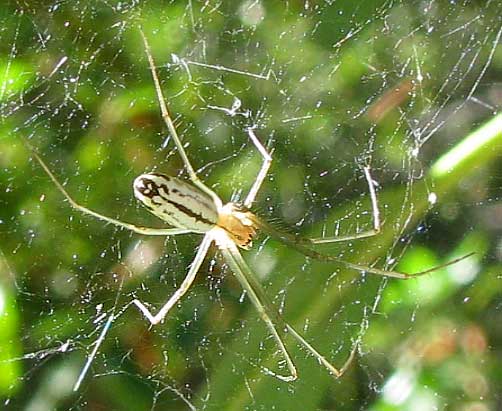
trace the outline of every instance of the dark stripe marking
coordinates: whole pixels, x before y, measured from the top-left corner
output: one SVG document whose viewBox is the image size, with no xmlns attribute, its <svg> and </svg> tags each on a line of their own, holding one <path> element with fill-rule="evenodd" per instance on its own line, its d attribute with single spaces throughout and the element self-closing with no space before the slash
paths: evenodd
<svg viewBox="0 0 502 411">
<path fill-rule="evenodd" d="M 215 225 L 215 223 L 205 218 L 200 214 L 194 212 L 182 204 L 177 203 L 171 200 L 160 193 L 160 189 L 163 189 L 168 196 L 170 192 L 168 187 L 164 184 L 158 185 L 150 179 L 142 178 L 143 187 L 137 189 L 144 196 L 150 198 L 152 203 L 160 207 L 163 203 L 156 202 L 153 198 L 157 196 L 161 198 L 173 206 L 179 211 L 184 214 L 200 222 L 210 225 Z M 178 190 L 174 189 L 173 192 L 178 192 L 181 197 L 187 197 L 191 198 L 196 201 L 194 197 L 181 194 Z M 169 211 L 164 211 L 164 213 L 172 216 L 174 214 L 167 212 Z M 156 175 L 162 177 L 168 179 L 163 175 Z M 149 209 L 151 210 L 151 206 Z"/>
</svg>

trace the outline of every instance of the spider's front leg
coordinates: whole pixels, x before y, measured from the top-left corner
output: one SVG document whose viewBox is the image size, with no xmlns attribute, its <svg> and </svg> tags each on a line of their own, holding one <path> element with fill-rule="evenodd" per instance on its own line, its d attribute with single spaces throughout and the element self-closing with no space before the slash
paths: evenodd
<svg viewBox="0 0 502 411">
<path fill-rule="evenodd" d="M 342 242 L 371 237 L 377 235 L 381 232 L 381 227 L 380 212 L 379 210 L 374 180 L 372 179 L 369 166 L 364 166 L 363 170 L 368 186 L 372 209 L 372 214 L 373 228 L 369 230 L 345 236 L 338 236 L 315 238 L 309 238 L 308 241 L 313 244 L 322 244 L 338 242 Z"/>
<path fill-rule="evenodd" d="M 254 274 L 244 260 L 235 244 L 222 229 L 218 233 L 216 230 L 215 240 L 226 261 L 243 288 L 273 337 L 286 362 L 290 375 L 280 375 L 266 368 L 266 372 L 284 381 L 292 381 L 296 379 L 298 375 L 296 367 L 284 343 L 284 337 L 289 334 L 302 346 L 320 362 L 331 374 L 337 378 L 341 376 L 346 370 L 352 361 L 357 351 L 358 343 L 355 344 L 347 360 L 339 370 L 333 365 L 309 343 L 289 324 L 284 320 L 274 307 Z"/>
</svg>

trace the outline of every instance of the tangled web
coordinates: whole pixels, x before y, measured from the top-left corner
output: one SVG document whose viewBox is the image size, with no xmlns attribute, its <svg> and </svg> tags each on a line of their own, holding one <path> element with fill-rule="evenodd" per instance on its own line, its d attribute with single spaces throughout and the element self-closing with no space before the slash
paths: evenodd
<svg viewBox="0 0 502 411">
<path fill-rule="evenodd" d="M 2 134 L 0 138 L 0 396 L 5 410 L 195 410 L 389 409 L 393 407 L 429 409 L 491 409 L 489 379 L 487 370 L 445 349 L 445 342 L 461 345 L 460 335 L 473 342 L 462 353 L 484 355 L 487 336 L 482 320 L 468 322 L 468 315 L 481 314 L 482 308 L 459 308 L 454 316 L 447 313 L 450 304 L 472 291 L 481 266 L 463 265 L 456 278 L 440 273 L 405 283 L 312 260 L 262 235 L 244 255 L 279 312 L 335 365 L 342 365 L 357 340 L 362 344 L 345 377 L 336 380 L 290 338 L 286 342 L 301 375 L 297 381 L 286 384 L 263 371 L 286 368 L 277 346 L 216 249 L 210 251 L 194 285 L 161 325 L 151 327 L 130 302 L 136 297 L 157 308 L 177 289 L 193 258 L 201 236 L 143 237 L 75 212 L 25 148 L 19 136 L 27 137 L 72 196 L 88 207 L 110 217 L 147 226 L 164 226 L 133 200 L 131 185 L 136 175 L 152 170 L 186 178 L 181 160 L 162 121 L 138 26 L 148 37 L 172 115 L 187 152 L 201 178 L 226 201 L 242 201 L 258 172 L 261 159 L 246 132 L 250 127 L 273 154 L 273 165 L 258 197 L 256 212 L 279 229 L 307 236 L 347 235 L 371 228 L 370 199 L 362 167 L 370 166 L 385 227 L 379 237 L 326 246 L 321 250 L 347 261 L 412 272 L 437 264 L 470 247 L 482 255 L 489 233 L 475 230 L 469 206 L 498 198 L 494 179 L 483 169 L 448 188 L 438 187 L 428 171 L 437 159 L 500 109 L 502 98 L 500 82 L 502 11 L 498 1 L 267 2 L 255 1 L 88 2 L 84 0 L 40 5 L 10 0 L 1 6 L 0 110 Z M 448 382 L 450 378 L 462 379 L 454 388 Z"/>
</svg>

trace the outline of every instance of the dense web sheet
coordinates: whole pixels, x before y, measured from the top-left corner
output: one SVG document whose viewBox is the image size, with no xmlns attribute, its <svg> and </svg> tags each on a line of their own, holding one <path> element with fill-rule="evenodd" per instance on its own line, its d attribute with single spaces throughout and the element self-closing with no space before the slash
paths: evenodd
<svg viewBox="0 0 502 411">
<path fill-rule="evenodd" d="M 485 328 L 500 318 L 500 279 L 481 263 L 486 252 L 494 265 L 501 254 L 491 237 L 499 227 L 496 168 L 489 161 L 501 146 L 496 144 L 474 162 L 451 166 L 452 181 L 434 167 L 438 159 L 501 110 L 502 8 L 496 1 L 263 2 L 192 2 L 47 2 L 43 7 L 29 2 L 4 2 L 0 7 L 2 50 L 0 66 L 0 393 L 3 410 L 197 410 L 386 409 L 496 409 L 497 382 L 490 383 L 491 358 L 500 353 L 501 330 Z M 276 345 L 216 249 L 211 249 L 191 290 L 161 324 L 152 328 L 130 301 L 139 298 L 157 308 L 178 288 L 193 258 L 202 236 L 147 237 L 127 232 L 74 211 L 28 153 L 19 136 L 27 138 L 78 202 L 109 217 L 148 226 L 163 226 L 133 199 L 131 184 L 136 176 L 149 170 L 186 178 L 186 171 L 161 118 L 139 28 L 140 24 L 148 37 L 177 130 L 200 177 L 226 201 L 244 199 L 262 162 L 246 130 L 250 128 L 273 155 L 272 168 L 257 198 L 256 212 L 279 229 L 308 236 L 347 235 L 371 228 L 371 205 L 362 167 L 370 165 L 384 224 L 383 234 L 374 238 L 323 246 L 319 249 L 354 263 L 415 272 L 473 250 L 477 257 L 419 280 L 403 281 L 365 274 L 310 259 L 261 235 L 244 257 L 259 278 L 278 311 L 335 365 L 342 365 L 357 340 L 362 342 L 356 359 L 343 379 L 336 380 L 291 339 L 286 340 L 301 377 L 294 384 L 280 381 L 265 370 L 284 371 L 285 365 Z"/>
</svg>

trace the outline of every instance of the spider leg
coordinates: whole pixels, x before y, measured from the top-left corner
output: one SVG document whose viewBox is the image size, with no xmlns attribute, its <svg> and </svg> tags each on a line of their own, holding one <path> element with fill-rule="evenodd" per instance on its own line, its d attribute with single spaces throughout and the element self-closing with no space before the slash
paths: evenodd
<svg viewBox="0 0 502 411">
<path fill-rule="evenodd" d="M 140 301 L 136 299 L 132 301 L 149 321 L 153 325 L 162 322 L 169 311 L 180 299 L 188 290 L 192 284 L 213 240 L 212 234 L 209 231 L 204 237 L 200 245 L 196 255 L 184 280 L 180 286 L 159 311 L 156 315 L 153 315 L 149 309 Z"/>
<path fill-rule="evenodd" d="M 336 377 L 341 376 L 348 366 L 354 357 L 357 350 L 357 345 L 353 350 L 348 359 L 340 370 L 335 367 L 297 332 L 292 326 L 287 323 L 283 319 L 274 308 L 263 289 L 261 285 L 256 279 L 251 270 L 242 257 L 234 243 L 230 241 L 222 241 L 217 236 L 216 240 L 225 259 L 241 284 L 244 289 L 274 338 L 286 361 L 290 374 L 289 376 L 278 375 L 268 370 L 267 371 L 279 378 L 286 381 L 294 381 L 297 377 L 297 370 L 286 348 L 281 335 L 290 334 Z"/>
<path fill-rule="evenodd" d="M 369 166 L 365 166 L 363 169 L 368 185 L 372 209 L 373 228 L 369 230 L 350 235 L 318 238 L 309 238 L 308 241 L 313 244 L 321 244 L 338 242 L 342 242 L 359 239 L 370 237 L 379 234 L 381 230 L 380 211 L 379 211 L 375 187 L 374 182 L 371 176 Z"/>
<path fill-rule="evenodd" d="M 290 375 L 281 375 L 266 369 L 267 372 L 284 381 L 293 381 L 297 379 L 298 375 L 296 368 L 286 347 L 275 323 L 276 315 L 273 321 L 267 311 L 274 312 L 266 309 L 262 298 L 265 292 L 261 292 L 261 297 L 256 290 L 256 285 L 253 287 L 248 280 L 251 275 L 247 266 L 243 266 L 236 258 L 239 254 L 238 250 L 230 245 L 230 247 L 219 247 L 225 259 L 246 293 L 275 340 L 278 347 L 282 353 L 287 365 Z"/>
<path fill-rule="evenodd" d="M 336 262 L 354 270 L 382 276 L 391 277 L 405 280 L 425 275 L 439 270 L 448 267 L 466 259 L 475 254 L 474 251 L 458 258 L 453 259 L 447 262 L 422 271 L 410 274 L 391 270 L 380 269 L 364 265 L 356 264 L 345 261 L 332 256 L 323 255 L 314 251 L 311 255 L 307 254 L 303 251 L 300 252 L 322 261 L 329 261 Z"/>
<path fill-rule="evenodd" d="M 73 199 L 35 150 L 29 142 L 22 136 L 20 136 L 24 144 L 46 173 L 50 178 L 57 188 L 63 195 L 74 209 L 83 213 L 94 217 L 98 219 L 122 228 L 124 228 L 137 233 L 145 235 L 160 235 L 165 236 L 189 233 L 192 231 L 181 228 L 173 228 L 163 229 L 138 226 L 105 216 L 81 205 Z"/>
<path fill-rule="evenodd" d="M 267 175 L 269 168 L 271 164 L 272 160 L 271 154 L 267 151 L 263 145 L 259 140 L 254 132 L 253 128 L 247 128 L 248 135 L 262 157 L 263 158 L 262 165 L 256 178 L 244 202 L 244 206 L 248 208 L 251 207 L 260 188 L 263 182 Z"/>
<path fill-rule="evenodd" d="M 260 219 L 255 214 L 250 214 L 249 218 L 252 220 L 256 227 L 267 233 L 284 244 L 293 248 L 304 255 L 321 261 L 337 263 L 354 270 L 361 272 L 402 279 L 409 279 L 428 274 L 438 270 L 455 264 L 475 254 L 474 252 L 469 253 L 461 257 L 453 259 L 443 264 L 415 273 L 410 274 L 391 270 L 380 269 L 365 265 L 348 262 L 335 256 L 323 254 L 309 247 L 313 244 L 309 238 L 303 238 L 294 236 L 290 234 L 279 231 L 266 222 Z"/>
<path fill-rule="evenodd" d="M 204 192 L 208 194 L 218 204 L 222 202 L 217 195 L 199 179 L 185 151 L 177 132 L 167 106 L 166 100 L 163 94 L 158 76 L 156 71 L 155 64 L 149 43 L 141 27 L 139 30 L 143 40 L 148 61 L 161 112 L 162 117 L 181 157 L 190 179 L 193 183 L 195 185 Z"/>
<path fill-rule="evenodd" d="M 286 326 L 288 330 L 295 338 L 301 344 L 317 358 L 328 370 L 338 378 L 342 376 L 346 371 L 354 359 L 359 347 L 359 341 L 356 341 L 349 356 L 341 368 L 338 369 L 333 366 L 330 362 L 326 360 L 324 356 L 318 352 L 315 348 L 302 337 L 293 327 L 286 323 Z"/>
</svg>

